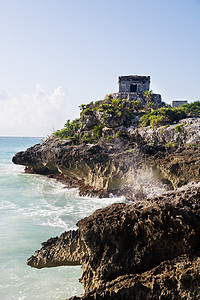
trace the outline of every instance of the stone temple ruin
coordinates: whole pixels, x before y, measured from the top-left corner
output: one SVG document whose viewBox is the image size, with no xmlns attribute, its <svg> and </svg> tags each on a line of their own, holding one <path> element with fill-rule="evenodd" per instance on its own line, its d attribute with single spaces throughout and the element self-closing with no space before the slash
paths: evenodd
<svg viewBox="0 0 200 300">
<path fill-rule="evenodd" d="M 174 107 L 172 108 L 177 108 L 181 106 L 182 105 L 186 104 L 189 102 L 186 100 L 173 100 L 170 104 L 170 106 Z"/>
<path fill-rule="evenodd" d="M 117 93 L 112 93 L 111 95 L 115 98 L 125 99 L 133 101 L 140 100 L 145 106 L 146 102 L 146 101 L 144 93 L 150 89 L 150 76 L 149 76 L 148 76 L 128 75 L 130 76 L 119 76 L 118 81 L 119 88 L 119 92 Z M 151 99 L 151 101 L 159 106 L 160 105 L 162 101 L 161 96 L 160 94 L 152 94 Z"/>
</svg>

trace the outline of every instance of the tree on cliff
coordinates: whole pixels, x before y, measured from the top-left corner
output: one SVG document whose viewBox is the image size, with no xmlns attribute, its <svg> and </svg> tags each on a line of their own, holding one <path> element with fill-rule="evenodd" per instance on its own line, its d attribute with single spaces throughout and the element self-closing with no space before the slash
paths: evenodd
<svg viewBox="0 0 200 300">
<path fill-rule="evenodd" d="M 145 102 L 146 100 L 147 107 L 152 108 L 153 104 L 152 99 L 153 94 L 152 90 L 147 90 L 149 91 L 144 92 Z"/>
</svg>

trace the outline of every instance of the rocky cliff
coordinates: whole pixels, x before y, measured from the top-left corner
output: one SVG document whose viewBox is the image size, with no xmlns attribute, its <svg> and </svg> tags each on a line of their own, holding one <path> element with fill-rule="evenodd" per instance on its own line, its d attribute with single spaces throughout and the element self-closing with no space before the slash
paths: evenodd
<svg viewBox="0 0 200 300">
<path fill-rule="evenodd" d="M 122 136 L 116 138 L 111 142 L 106 142 L 102 139 L 96 144 L 83 143 L 79 145 L 74 145 L 70 140 L 60 139 L 53 135 L 45 140 L 42 144 L 38 144 L 22 152 L 17 153 L 13 158 L 13 163 L 25 165 L 27 171 L 42 174 L 47 174 L 52 175 L 61 174 L 66 178 L 72 178 L 75 185 L 83 187 L 83 184 L 91 188 L 86 189 L 90 194 L 94 191 L 100 191 L 116 193 L 120 191 L 129 190 L 135 191 L 141 188 L 141 180 L 145 190 L 145 179 L 148 186 L 150 180 L 159 186 L 159 183 L 164 181 L 175 188 L 194 180 L 199 182 L 200 174 L 200 155 L 199 151 L 200 133 L 200 118 L 182 120 L 179 124 L 154 128 L 149 127 L 138 129 L 121 127 Z"/>
<path fill-rule="evenodd" d="M 114 204 L 106 208 L 98 210 L 88 217 L 79 221 L 77 230 L 63 233 L 60 237 L 53 238 L 42 244 L 42 248 L 27 260 L 28 265 L 38 268 L 49 267 L 60 265 L 69 265 L 82 264 L 83 273 L 81 279 L 86 293 L 81 297 L 74 297 L 73 299 L 187 299 L 199 299 L 200 295 L 200 201 L 200 183 L 193 183 L 173 191 L 169 192 L 157 197 L 141 200 L 131 204 Z"/>
<path fill-rule="evenodd" d="M 59 237 L 52 238 L 42 244 L 42 248 L 28 259 L 28 265 L 38 268 L 81 264 L 83 271 L 81 281 L 84 286 L 85 294 L 81 297 L 76 297 L 72 299 L 182 299 L 200 299 L 200 260 L 199 256 L 200 248 L 200 183 L 190 184 L 179 189 L 172 190 L 194 181 L 200 182 L 200 103 L 195 103 L 179 109 L 173 109 L 165 107 L 158 110 L 150 109 L 145 110 L 138 101 L 129 101 L 109 98 L 104 101 L 83 106 L 80 118 L 71 122 L 68 120 L 63 129 L 56 132 L 39 144 L 16 154 L 13 158 L 13 163 L 25 165 L 25 171 L 49 176 L 64 181 L 68 186 L 79 187 L 81 195 L 88 195 L 106 197 L 110 194 L 124 195 L 132 204 L 116 204 L 97 211 L 92 215 L 78 222 L 76 231 L 65 232 Z M 167 189 L 173 191 L 166 193 Z"/>
</svg>

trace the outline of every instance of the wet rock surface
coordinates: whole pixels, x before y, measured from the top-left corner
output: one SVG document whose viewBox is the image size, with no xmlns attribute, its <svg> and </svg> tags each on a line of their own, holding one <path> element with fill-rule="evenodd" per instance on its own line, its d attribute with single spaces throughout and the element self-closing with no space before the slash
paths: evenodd
<svg viewBox="0 0 200 300">
<path fill-rule="evenodd" d="M 181 188 L 150 199 L 144 199 L 131 204 L 120 203 L 111 205 L 106 208 L 95 211 L 92 215 L 79 221 L 77 231 L 65 233 L 58 237 L 49 240 L 28 260 L 28 264 L 37 268 L 71 264 L 82 264 L 83 273 L 81 279 L 85 292 L 84 297 L 74 297 L 74 299 L 199 299 L 200 287 L 200 260 L 199 256 L 200 244 L 200 183 L 192 183 Z"/>
</svg>

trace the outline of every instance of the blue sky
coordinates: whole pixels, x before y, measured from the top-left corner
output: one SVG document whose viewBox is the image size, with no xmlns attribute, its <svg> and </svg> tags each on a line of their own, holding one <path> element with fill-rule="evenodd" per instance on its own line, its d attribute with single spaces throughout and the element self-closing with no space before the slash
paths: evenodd
<svg viewBox="0 0 200 300">
<path fill-rule="evenodd" d="M 78 117 L 80 104 L 104 98 L 105 94 L 117 91 L 117 79 L 119 75 L 127 75 L 134 74 L 151 76 L 151 89 L 156 93 L 160 93 L 164 101 L 169 103 L 172 99 L 187 99 L 192 101 L 200 99 L 200 57 L 199 53 L 200 45 L 200 0 L 100 0 L 28 0 L 0 0 L 0 37 L 1 41 L 0 54 L 0 135 L 35 136 L 47 136 L 55 129 L 61 128 L 67 119 Z"/>
</svg>

